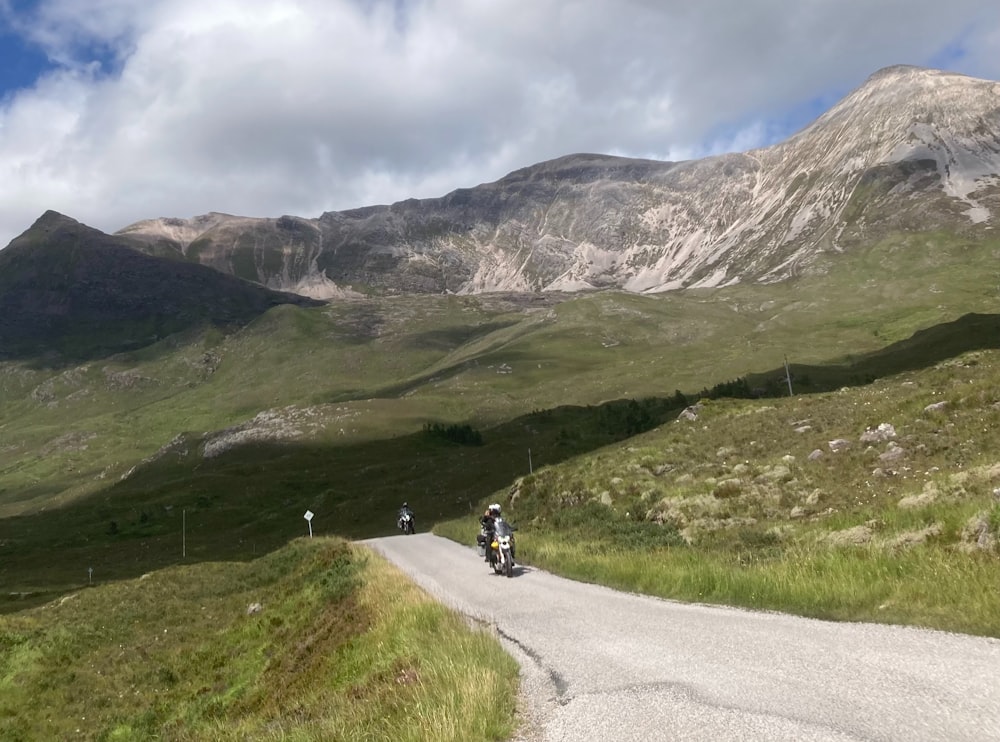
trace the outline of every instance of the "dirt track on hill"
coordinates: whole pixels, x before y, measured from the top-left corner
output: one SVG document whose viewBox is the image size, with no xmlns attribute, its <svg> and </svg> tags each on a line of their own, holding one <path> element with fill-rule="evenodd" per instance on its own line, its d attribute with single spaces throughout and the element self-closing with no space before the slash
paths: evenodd
<svg viewBox="0 0 1000 742">
<path fill-rule="evenodd" d="M 824 622 L 777 614 L 671 602 L 570 581 L 527 566 L 518 566 L 512 579 L 494 575 L 473 549 L 429 534 L 374 539 L 364 542 L 392 561 L 438 600 L 493 628 L 522 668 L 525 728 L 517 739 L 544 742 L 686 740 L 763 740 L 781 742 L 868 740 L 882 742 L 950 742 L 1000 740 L 1000 640 L 889 626 Z"/>
</svg>

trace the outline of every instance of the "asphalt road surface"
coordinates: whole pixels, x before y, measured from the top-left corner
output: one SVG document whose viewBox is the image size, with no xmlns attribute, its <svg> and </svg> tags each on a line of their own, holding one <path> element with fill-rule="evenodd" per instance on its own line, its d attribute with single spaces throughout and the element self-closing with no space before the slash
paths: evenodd
<svg viewBox="0 0 1000 742">
<path fill-rule="evenodd" d="M 1000 640 L 900 627 L 819 621 L 778 614 L 677 603 L 566 580 L 530 566 L 516 566 L 513 579 L 495 575 L 474 549 L 428 534 L 375 539 L 363 542 L 387 557 L 439 601 L 495 629 L 506 649 L 521 663 L 525 727 L 516 739 L 534 742 L 620 742 L 660 740 L 803 742 L 856 740 L 906 742 L 1000 742 Z"/>
</svg>

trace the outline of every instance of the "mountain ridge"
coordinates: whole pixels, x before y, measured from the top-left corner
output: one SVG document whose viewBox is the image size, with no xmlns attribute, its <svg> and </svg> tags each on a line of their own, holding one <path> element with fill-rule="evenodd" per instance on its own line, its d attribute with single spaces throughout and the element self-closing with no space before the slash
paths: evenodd
<svg viewBox="0 0 1000 742">
<path fill-rule="evenodd" d="M 42 353 L 73 357 L 85 357 L 140 346 L 195 325 L 210 324 L 224 327 L 244 324 L 275 305 L 287 303 L 310 307 L 321 303 L 295 294 L 274 292 L 183 259 L 152 256 L 132 248 L 126 239 L 107 235 L 50 209 L 0 253 L 0 359 Z"/>
<path fill-rule="evenodd" d="M 976 239 L 989 238 L 1000 202 L 1000 83 L 906 64 L 880 69 L 820 117 L 784 141 L 768 147 L 675 163 L 588 153 L 571 154 L 518 169 L 493 182 L 455 190 L 443 196 L 326 212 L 316 218 L 293 216 L 253 218 L 211 212 L 190 219 L 158 218 L 133 223 L 115 233 L 134 247 L 153 254 L 178 256 L 278 290 L 324 299 L 364 294 L 574 291 L 615 288 L 638 293 L 780 281 L 814 270 L 822 254 L 842 252 L 899 233 L 945 229 Z"/>
</svg>

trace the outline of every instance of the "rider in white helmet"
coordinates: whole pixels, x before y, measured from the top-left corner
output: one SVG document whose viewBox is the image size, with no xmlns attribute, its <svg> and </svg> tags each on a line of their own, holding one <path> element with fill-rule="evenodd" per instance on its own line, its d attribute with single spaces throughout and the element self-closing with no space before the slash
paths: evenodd
<svg viewBox="0 0 1000 742">
<path fill-rule="evenodd" d="M 480 520 L 482 527 L 482 533 L 492 540 L 492 535 L 495 531 L 497 523 L 503 521 L 501 505 L 498 503 L 491 503 Z M 511 540 L 511 553 L 512 559 L 515 555 L 515 543 L 512 535 Z M 490 561 L 490 555 L 488 552 L 485 561 Z"/>
</svg>

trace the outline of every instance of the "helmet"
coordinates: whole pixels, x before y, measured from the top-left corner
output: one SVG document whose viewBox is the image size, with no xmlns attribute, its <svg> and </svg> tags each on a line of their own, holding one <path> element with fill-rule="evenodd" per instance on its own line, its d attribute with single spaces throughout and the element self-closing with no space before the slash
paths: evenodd
<svg viewBox="0 0 1000 742">
<path fill-rule="evenodd" d="M 404 503 L 402 505 L 403 508 L 407 508 L 408 507 L 408 503 L 404 501 Z"/>
<path fill-rule="evenodd" d="M 489 507 L 490 512 L 496 515 L 500 515 L 501 511 L 501 505 L 497 503 L 493 503 Z"/>
</svg>

